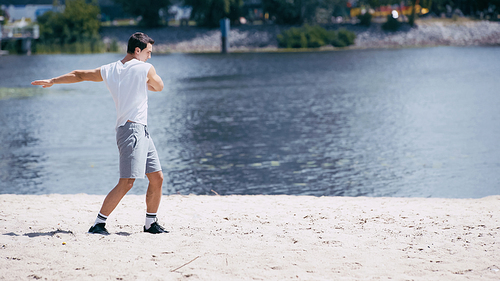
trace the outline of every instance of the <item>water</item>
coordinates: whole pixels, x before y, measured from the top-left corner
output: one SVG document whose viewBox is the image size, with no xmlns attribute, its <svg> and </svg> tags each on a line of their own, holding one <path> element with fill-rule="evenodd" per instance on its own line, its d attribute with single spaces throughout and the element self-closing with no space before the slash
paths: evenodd
<svg viewBox="0 0 500 281">
<path fill-rule="evenodd" d="M 500 94 L 500 48 L 473 47 L 467 48 L 439 47 L 433 48 L 386 50 L 366 50 L 308 53 L 208 54 L 154 55 L 151 61 L 167 85 L 162 93 L 150 93 L 149 127 L 160 156 L 165 176 L 164 194 L 277 194 L 331 196 L 388 196 L 474 198 L 500 194 Z M 31 80 L 56 76 L 73 70 L 93 68 L 123 58 L 116 54 L 90 55 L 0 56 L 0 175 L 0 193 L 29 194 L 70 193 L 106 194 L 118 181 L 118 156 L 114 134 L 115 112 L 113 101 L 104 84 L 88 82 L 41 89 L 29 86 Z M 147 180 L 140 180 L 132 190 L 133 194 L 145 194 Z"/>
</svg>

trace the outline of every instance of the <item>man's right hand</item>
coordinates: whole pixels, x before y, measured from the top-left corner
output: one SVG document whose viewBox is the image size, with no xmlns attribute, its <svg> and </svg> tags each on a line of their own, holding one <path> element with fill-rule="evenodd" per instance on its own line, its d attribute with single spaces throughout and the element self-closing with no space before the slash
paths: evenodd
<svg viewBox="0 0 500 281">
<path fill-rule="evenodd" d="M 37 80 L 30 83 L 33 85 L 38 86 L 42 86 L 43 88 L 47 88 L 52 86 L 54 83 L 53 84 L 52 79 L 48 79 L 44 80 Z"/>
<path fill-rule="evenodd" d="M 62 75 L 58 77 L 44 80 L 37 80 L 32 82 L 31 85 L 43 86 L 43 88 L 48 88 L 55 84 L 67 84 L 80 82 L 84 81 L 88 81 L 99 82 L 103 81 L 100 71 L 100 66 L 99 68 L 88 70 L 75 70 L 69 73 Z"/>
</svg>

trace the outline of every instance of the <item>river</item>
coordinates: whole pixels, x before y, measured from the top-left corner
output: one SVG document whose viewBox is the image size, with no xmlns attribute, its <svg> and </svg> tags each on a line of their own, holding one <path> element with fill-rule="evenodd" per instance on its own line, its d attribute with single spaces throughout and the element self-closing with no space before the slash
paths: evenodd
<svg viewBox="0 0 500 281">
<path fill-rule="evenodd" d="M 500 47 L 436 47 L 427 48 L 354 50 L 323 52 L 279 53 L 183 54 L 154 55 L 150 60 L 165 83 L 165 90 L 149 95 L 149 129 L 159 153 L 165 176 L 163 194 L 275 194 L 329 196 L 364 196 L 474 198 L 500 194 L 500 94 Z M 96 54 L 88 55 L 0 56 L 0 193 L 21 194 L 79 193 L 106 194 L 118 181 L 118 153 L 115 141 L 115 107 L 104 83 L 85 82 L 42 89 L 29 85 L 32 80 L 57 76 L 75 69 L 90 69 L 122 58 L 121 54 Z M 145 194 L 148 180 L 138 180 L 130 193 Z"/>
</svg>

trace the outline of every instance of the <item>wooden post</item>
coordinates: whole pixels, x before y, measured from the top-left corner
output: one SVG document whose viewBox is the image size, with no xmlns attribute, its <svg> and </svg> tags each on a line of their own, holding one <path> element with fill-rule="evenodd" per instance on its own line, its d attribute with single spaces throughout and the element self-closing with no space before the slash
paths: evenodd
<svg viewBox="0 0 500 281">
<path fill-rule="evenodd" d="M 3 52 L 2 52 L 1 47 L 2 43 L 1 45 L 2 41 L 2 36 L 3 38 L 2 29 L 2 24 L 0 24 L 0 54 L 1 56 Z"/>
<path fill-rule="evenodd" d="M 230 48 L 229 41 L 230 22 L 228 18 L 224 18 L 220 20 L 221 36 L 221 52 L 224 53 L 228 53 Z"/>
</svg>

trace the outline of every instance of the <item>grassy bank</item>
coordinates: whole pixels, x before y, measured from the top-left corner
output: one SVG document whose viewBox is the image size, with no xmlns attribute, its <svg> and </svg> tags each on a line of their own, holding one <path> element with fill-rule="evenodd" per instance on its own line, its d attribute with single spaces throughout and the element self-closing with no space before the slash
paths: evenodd
<svg viewBox="0 0 500 281">
<path fill-rule="evenodd" d="M 44 89 L 40 88 L 32 88 L 34 87 L 26 88 L 4 88 L 0 87 L 0 100 L 4 99 L 15 98 L 23 98 L 30 97 L 43 94 L 47 92 Z"/>
<path fill-rule="evenodd" d="M 115 52 L 119 52 L 119 46 L 116 40 L 108 42 L 101 40 L 95 40 L 97 41 L 83 42 L 78 42 L 67 44 L 48 43 L 40 42 L 35 42 L 32 52 L 36 54 L 59 54 L 63 53 L 70 54 L 85 54 L 96 53 Z"/>
<path fill-rule="evenodd" d="M 120 51 L 119 44 L 116 40 L 98 40 L 69 43 L 64 43 L 44 42 L 40 40 L 34 40 L 32 43 L 31 48 L 29 53 L 34 54 L 89 54 L 93 53 L 118 52 Z M 7 51 L 10 54 L 23 54 L 27 52 L 23 50 L 21 40 L 17 39 L 13 39 L 9 40 L 3 40 L 1 50 Z"/>
</svg>

